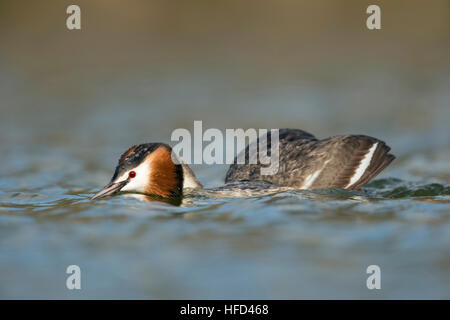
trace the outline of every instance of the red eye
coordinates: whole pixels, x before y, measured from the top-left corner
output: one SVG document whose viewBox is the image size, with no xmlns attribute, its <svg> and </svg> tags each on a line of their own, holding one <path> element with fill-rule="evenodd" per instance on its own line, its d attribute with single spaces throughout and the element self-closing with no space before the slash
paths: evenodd
<svg viewBox="0 0 450 320">
<path fill-rule="evenodd" d="M 130 179 L 131 178 L 135 178 L 136 176 L 136 172 L 134 171 L 130 171 L 129 174 Z"/>
</svg>

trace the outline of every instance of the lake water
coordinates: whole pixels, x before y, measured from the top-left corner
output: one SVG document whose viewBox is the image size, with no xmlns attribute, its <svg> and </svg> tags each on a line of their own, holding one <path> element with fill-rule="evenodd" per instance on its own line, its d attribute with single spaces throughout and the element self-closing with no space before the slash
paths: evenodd
<svg viewBox="0 0 450 320">
<path fill-rule="evenodd" d="M 214 9 L 215 15 L 192 9 L 185 12 L 158 11 L 169 20 L 147 19 L 143 4 L 134 9 L 116 3 L 107 8 L 80 2 L 90 14 L 82 33 L 74 34 L 55 26 L 64 22 L 64 5 L 62 18 L 46 6 L 49 17 L 40 21 L 27 19 L 23 5 L 4 5 L 0 18 L 7 26 L 1 30 L 0 104 L 0 298 L 256 298 L 374 298 L 450 298 L 450 84 L 448 2 L 434 8 L 427 19 L 419 19 L 420 6 L 409 15 L 397 7 L 404 16 L 391 31 L 369 39 L 365 30 L 349 33 L 359 12 L 341 13 L 312 5 L 315 21 L 304 6 L 294 16 L 287 4 L 276 12 L 263 5 L 253 20 L 227 6 Z M 120 197 L 90 202 L 90 197 L 110 180 L 119 155 L 133 144 L 149 142 L 170 142 L 170 133 L 177 128 L 192 129 L 194 120 L 202 120 L 205 128 L 301 128 L 321 138 L 331 135 L 352 133 L 372 135 L 387 142 L 397 159 L 360 193 L 340 190 L 292 191 L 251 198 L 218 198 L 205 193 L 187 195 L 181 207 Z M 206 188 L 223 185 L 227 165 L 197 165 L 192 168 Z M 82 290 L 66 289 L 66 267 L 73 264 L 81 266 Z M 366 289 L 366 267 L 377 264 L 381 269 L 381 290 Z M 410 31 L 417 21 L 427 21 L 419 33 Z M 317 29 L 310 28 L 320 18 L 330 18 Z M 394 24 L 387 13 L 386 30 Z M 253 12 L 250 7 L 243 6 L 243 12 Z"/>
</svg>

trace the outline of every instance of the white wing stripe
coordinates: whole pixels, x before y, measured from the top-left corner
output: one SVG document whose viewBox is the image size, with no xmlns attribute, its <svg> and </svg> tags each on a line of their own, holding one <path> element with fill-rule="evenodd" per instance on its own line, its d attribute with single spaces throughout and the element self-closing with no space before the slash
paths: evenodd
<svg viewBox="0 0 450 320">
<path fill-rule="evenodd" d="M 378 145 L 378 141 L 370 148 L 368 152 L 361 161 L 359 165 L 351 179 L 349 183 L 345 188 L 347 188 L 351 186 L 357 182 L 362 176 L 370 164 L 374 153 Z"/>
<path fill-rule="evenodd" d="M 307 176 L 303 184 L 300 188 L 301 189 L 308 189 L 314 182 L 318 177 L 330 160 L 327 160 L 322 167 L 314 172 L 314 173 Z"/>
</svg>

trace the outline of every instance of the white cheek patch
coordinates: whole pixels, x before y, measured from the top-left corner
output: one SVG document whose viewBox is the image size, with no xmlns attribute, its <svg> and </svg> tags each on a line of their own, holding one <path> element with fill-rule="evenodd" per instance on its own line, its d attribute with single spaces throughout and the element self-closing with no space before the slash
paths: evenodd
<svg viewBox="0 0 450 320">
<path fill-rule="evenodd" d="M 126 180 L 129 178 L 129 172 L 133 170 L 136 174 L 135 178 L 130 178 L 130 180 L 120 191 L 133 191 L 137 192 L 144 193 L 148 184 L 150 173 L 150 169 L 148 163 L 145 161 L 138 166 L 126 172 L 113 182 L 118 182 Z"/>
</svg>

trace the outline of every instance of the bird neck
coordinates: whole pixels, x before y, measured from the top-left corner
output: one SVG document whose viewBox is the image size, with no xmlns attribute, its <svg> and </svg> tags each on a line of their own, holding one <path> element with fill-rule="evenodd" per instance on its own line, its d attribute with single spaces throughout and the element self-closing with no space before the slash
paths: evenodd
<svg viewBox="0 0 450 320">
<path fill-rule="evenodd" d="M 145 190 L 147 194 L 159 196 L 165 198 L 175 198 L 182 197 L 183 193 L 183 169 L 180 164 L 176 164 L 172 161 L 171 152 L 171 147 L 162 145 L 150 154 L 148 159 L 150 168 L 149 182 Z"/>
</svg>

